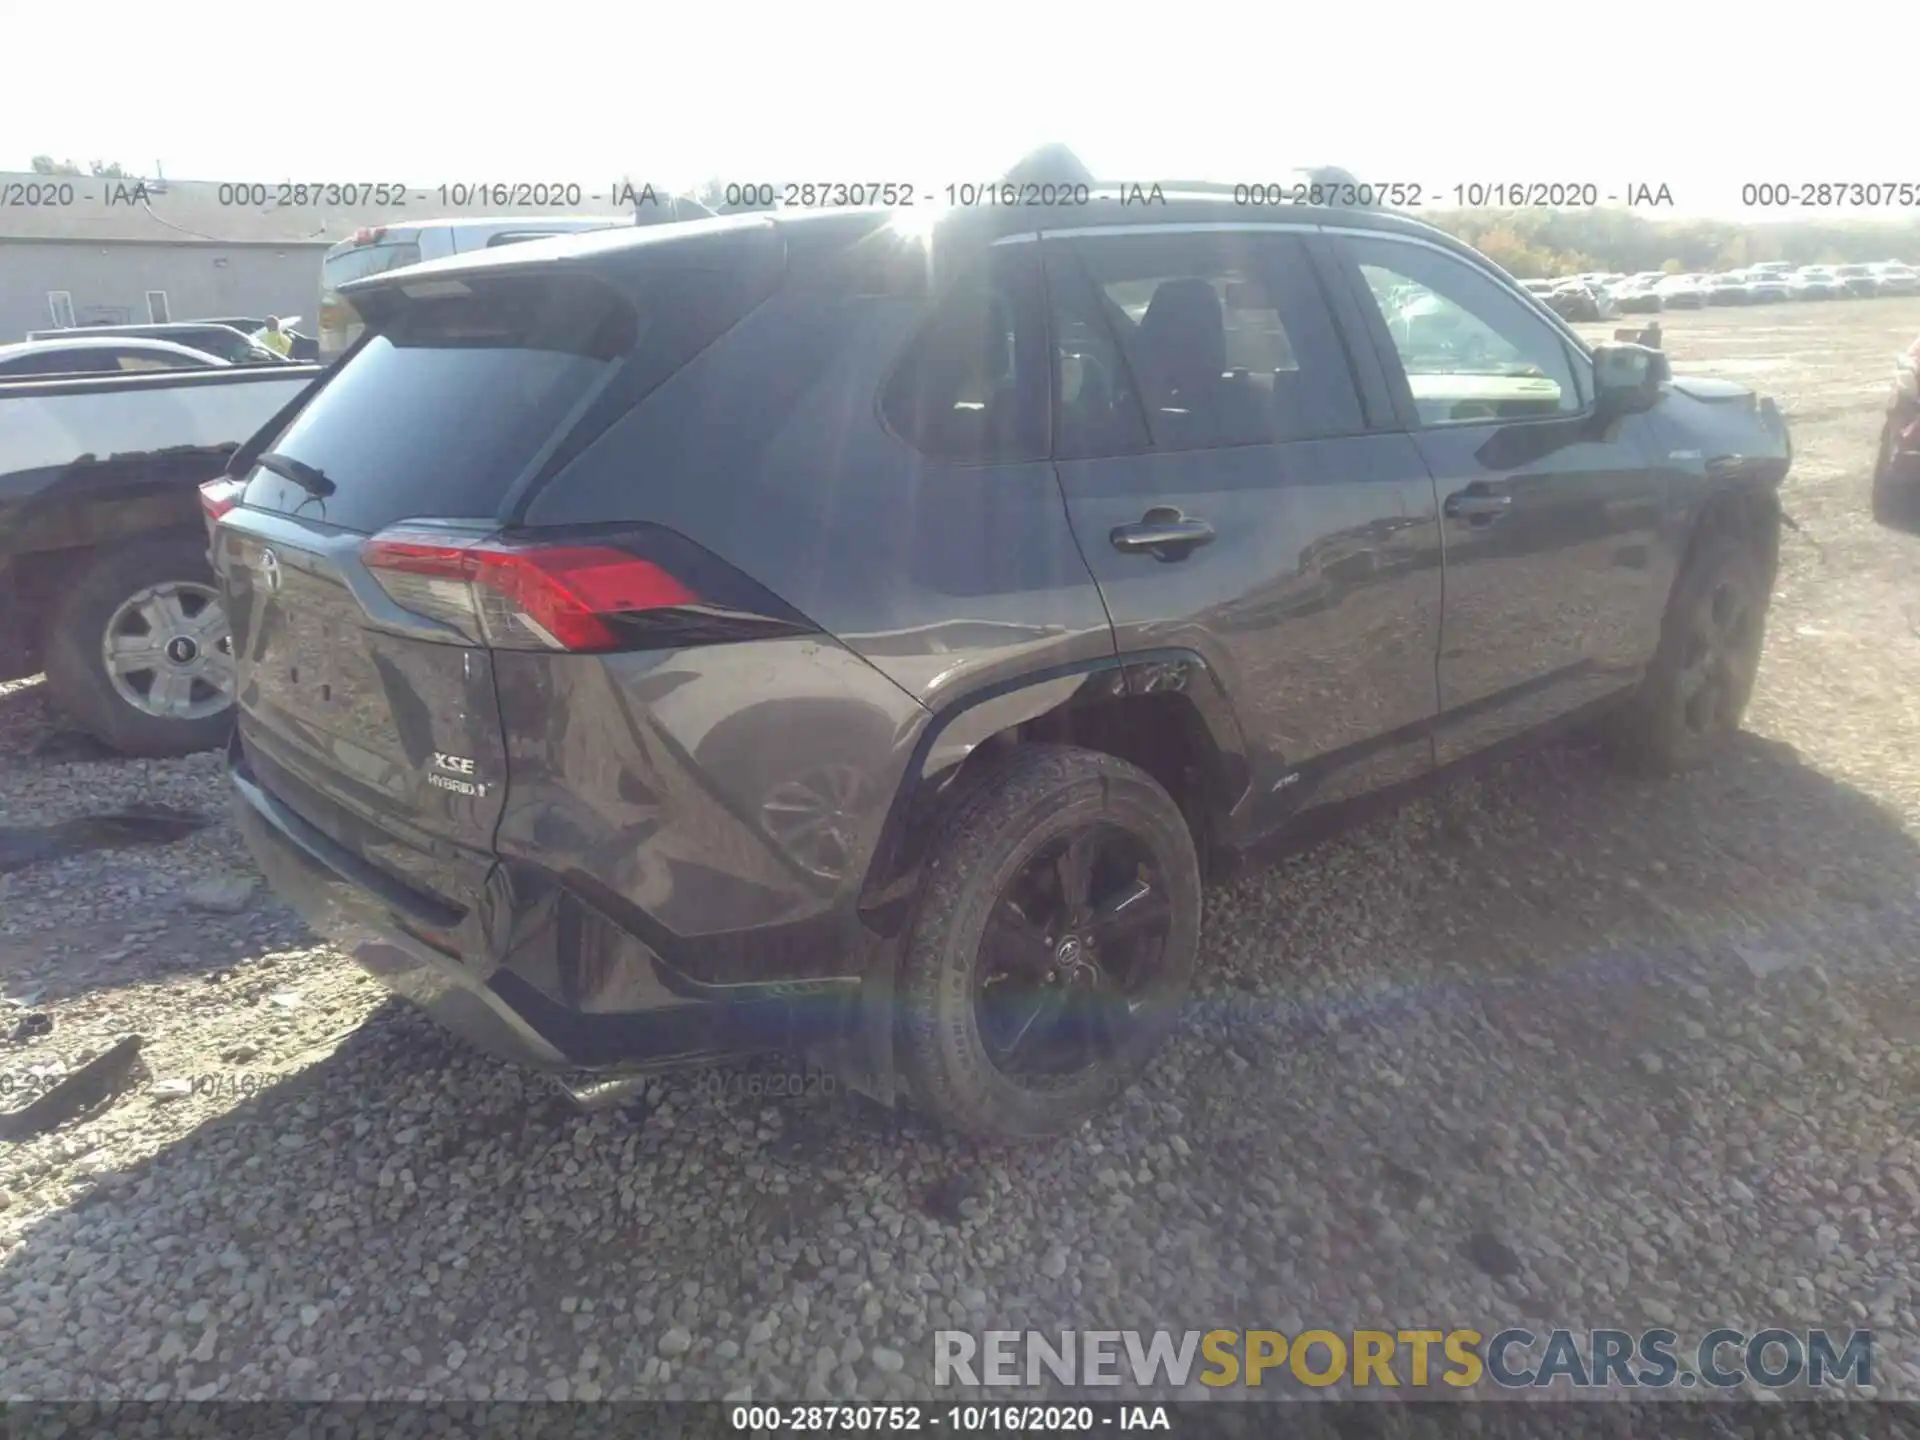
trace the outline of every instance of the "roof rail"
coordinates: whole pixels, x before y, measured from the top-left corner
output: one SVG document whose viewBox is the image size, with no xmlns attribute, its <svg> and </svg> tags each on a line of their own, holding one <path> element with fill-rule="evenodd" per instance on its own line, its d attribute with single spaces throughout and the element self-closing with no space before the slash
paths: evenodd
<svg viewBox="0 0 1920 1440">
<path fill-rule="evenodd" d="M 1028 153 L 1003 175 L 1005 183 L 1086 186 L 1096 191 L 1157 186 L 1162 192 L 1228 196 L 1247 190 L 1247 185 L 1208 180 L 1167 179 L 1116 180 L 1096 178 L 1088 167 L 1064 144 L 1048 144 Z M 1371 196 L 1371 190 L 1350 171 L 1336 166 L 1290 167 L 1282 173 L 1296 177 L 1310 192 L 1326 192 L 1331 198 L 1316 198 L 1309 202 L 1338 208 L 1375 209 L 1382 207 L 1370 199 L 1362 204 L 1360 196 Z M 1353 200 L 1342 200 L 1342 194 L 1353 196 Z"/>
</svg>

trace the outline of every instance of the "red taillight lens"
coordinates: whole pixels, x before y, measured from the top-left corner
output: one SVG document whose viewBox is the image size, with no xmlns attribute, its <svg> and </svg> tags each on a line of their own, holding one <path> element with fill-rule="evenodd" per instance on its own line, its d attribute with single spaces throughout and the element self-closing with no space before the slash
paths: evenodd
<svg viewBox="0 0 1920 1440">
<path fill-rule="evenodd" d="M 622 648 L 618 622 L 620 616 L 698 603 L 696 594 L 659 566 L 610 546 L 573 544 L 520 546 L 496 542 L 466 542 L 416 533 L 388 531 L 362 545 L 361 561 L 397 605 L 449 625 L 478 643 L 507 648 L 592 652 Z"/>
<path fill-rule="evenodd" d="M 220 477 L 202 484 L 199 488 L 201 506 L 207 521 L 210 525 L 235 508 L 245 487 L 244 482 L 228 477 Z"/>
</svg>

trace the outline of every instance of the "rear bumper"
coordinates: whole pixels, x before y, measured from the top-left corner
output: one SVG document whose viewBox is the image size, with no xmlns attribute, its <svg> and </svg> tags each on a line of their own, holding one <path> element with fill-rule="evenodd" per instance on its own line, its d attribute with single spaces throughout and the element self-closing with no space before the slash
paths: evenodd
<svg viewBox="0 0 1920 1440">
<path fill-rule="evenodd" d="M 403 914 L 426 921 L 417 902 L 395 889 L 384 894 L 373 887 L 350 858 L 312 830 L 236 767 L 231 773 L 235 791 L 235 817 L 246 843 L 273 890 L 297 910 L 312 928 L 336 942 L 389 989 L 421 1006 L 438 1022 L 477 1047 L 500 1058 L 545 1069 L 565 1068 L 568 1057 L 467 966 L 404 930 Z"/>
<path fill-rule="evenodd" d="M 892 993 L 891 945 L 848 916 L 847 974 L 831 980 L 770 978 L 760 983 L 708 986 L 687 979 L 639 941 L 600 917 L 557 882 L 538 884 L 501 866 L 476 909 L 464 912 L 414 892 L 333 842 L 270 792 L 251 772 L 237 735 L 228 753 L 236 821 L 254 858 L 275 892 L 391 991 L 425 1010 L 437 1023 L 478 1049 L 506 1061 L 544 1071 L 621 1075 L 716 1061 L 776 1050 L 806 1051 L 852 1087 L 891 1102 L 892 1060 L 886 1016 Z M 768 936 L 769 953 L 778 954 L 792 937 Z"/>
</svg>

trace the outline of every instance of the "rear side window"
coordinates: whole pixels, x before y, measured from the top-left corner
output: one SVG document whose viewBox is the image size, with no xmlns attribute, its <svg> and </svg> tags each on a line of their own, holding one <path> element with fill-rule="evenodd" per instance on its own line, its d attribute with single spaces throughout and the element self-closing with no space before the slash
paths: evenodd
<svg viewBox="0 0 1920 1440">
<path fill-rule="evenodd" d="M 373 531 L 407 517 L 492 517 L 517 481 L 538 463 L 637 343 L 641 316 L 618 292 L 584 277 L 543 276 L 436 283 L 413 298 L 394 288 L 358 298 L 374 336 L 339 368 L 270 448 L 315 469 L 333 483 L 333 493 L 321 498 L 271 472 L 255 471 L 245 495 L 246 504 L 304 515 L 353 530 Z"/>
<path fill-rule="evenodd" d="M 117 351 L 113 357 L 117 364 L 117 368 L 126 372 L 140 372 L 182 368 L 197 368 L 194 362 L 183 357 L 156 354 L 142 351 Z"/>
<path fill-rule="evenodd" d="M 992 252 L 982 265 L 964 276 L 944 295 L 889 380 L 880 402 L 884 417 L 895 433 L 929 457 L 960 464 L 1012 463 L 1046 458 L 1048 449 L 1048 355 L 1045 336 L 1045 298 L 1035 246 L 1018 246 Z"/>
<path fill-rule="evenodd" d="M 0 375 L 17 376 L 67 373 L 82 367 L 82 363 L 58 353 L 46 353 L 37 355 L 26 355 L 0 363 Z"/>
<path fill-rule="evenodd" d="M 1302 243 L 1296 237 L 1258 232 L 1207 235 L 1118 235 L 1084 239 L 1074 244 L 1143 401 L 1155 448 L 1172 451 L 1236 446 L 1354 434 L 1365 427 L 1348 359 Z"/>
<path fill-rule="evenodd" d="M 254 347 L 249 338 L 237 331 L 207 330 L 208 331 L 181 332 L 171 337 L 177 343 L 189 346 L 233 363 L 239 363 L 247 359 Z"/>
</svg>

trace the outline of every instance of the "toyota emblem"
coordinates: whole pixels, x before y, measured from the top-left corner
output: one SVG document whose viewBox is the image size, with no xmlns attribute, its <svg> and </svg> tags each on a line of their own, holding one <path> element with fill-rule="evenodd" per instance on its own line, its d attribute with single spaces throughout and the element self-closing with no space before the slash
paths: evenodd
<svg viewBox="0 0 1920 1440">
<path fill-rule="evenodd" d="M 279 557 L 271 548 L 262 548 L 259 559 L 259 566 L 265 586 L 271 592 L 278 592 L 281 586 L 281 567 Z"/>
</svg>

